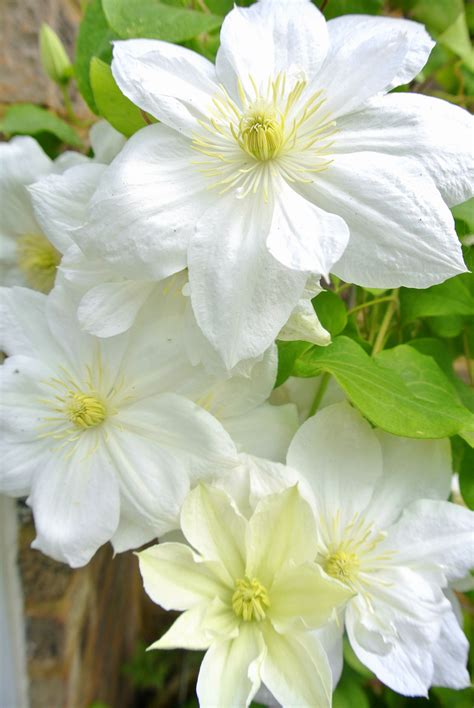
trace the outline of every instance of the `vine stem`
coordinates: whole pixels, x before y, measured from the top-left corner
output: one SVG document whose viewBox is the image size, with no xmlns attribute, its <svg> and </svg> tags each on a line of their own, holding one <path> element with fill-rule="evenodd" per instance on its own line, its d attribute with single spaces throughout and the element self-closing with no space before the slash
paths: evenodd
<svg viewBox="0 0 474 708">
<path fill-rule="evenodd" d="M 393 295 L 389 296 L 384 296 L 356 306 L 348 311 L 347 314 L 349 316 L 359 311 L 377 304 L 390 301 L 394 299 Z"/>
<path fill-rule="evenodd" d="M 388 330 L 398 305 L 398 289 L 392 292 L 392 299 L 387 308 L 373 346 L 372 355 L 379 353 L 383 349 Z"/>
<path fill-rule="evenodd" d="M 67 116 L 71 122 L 76 123 L 77 119 L 69 93 L 67 83 L 60 86 L 63 99 L 63 101 Z"/>
<path fill-rule="evenodd" d="M 324 372 L 321 377 L 320 384 L 316 393 L 309 412 L 308 417 L 310 417 L 314 415 L 318 409 L 320 404 L 328 385 L 330 378 L 330 373 Z"/>
</svg>

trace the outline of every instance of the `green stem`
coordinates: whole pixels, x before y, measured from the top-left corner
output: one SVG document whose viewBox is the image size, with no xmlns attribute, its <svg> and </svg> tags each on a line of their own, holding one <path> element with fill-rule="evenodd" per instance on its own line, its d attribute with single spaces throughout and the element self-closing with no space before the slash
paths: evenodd
<svg viewBox="0 0 474 708">
<path fill-rule="evenodd" d="M 69 93 L 68 88 L 68 84 L 62 84 L 60 87 L 61 89 L 63 100 L 67 116 L 71 122 L 76 123 L 77 119 Z"/>
<path fill-rule="evenodd" d="M 310 409 L 308 417 L 310 417 L 314 415 L 318 409 L 325 392 L 329 383 L 330 377 L 330 373 L 324 372 L 321 377 L 321 381 Z"/>
<path fill-rule="evenodd" d="M 390 296 L 386 296 L 375 299 L 361 304 L 356 306 L 347 312 L 348 316 L 352 315 L 356 312 L 377 304 L 394 300 L 392 295 Z"/>
<path fill-rule="evenodd" d="M 392 294 L 392 299 L 388 306 L 379 329 L 378 333 L 373 346 L 372 355 L 374 355 L 382 351 L 385 344 L 386 337 L 393 317 L 398 307 L 398 290 L 394 290 Z"/>
</svg>

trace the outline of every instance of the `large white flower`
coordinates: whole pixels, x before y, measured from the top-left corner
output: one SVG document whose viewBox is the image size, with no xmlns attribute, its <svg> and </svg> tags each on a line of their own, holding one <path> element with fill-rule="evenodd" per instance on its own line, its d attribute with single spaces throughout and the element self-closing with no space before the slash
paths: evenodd
<svg viewBox="0 0 474 708">
<path fill-rule="evenodd" d="M 348 403 L 338 403 L 323 410 L 303 424 L 290 445 L 287 463 L 304 476 L 313 488 L 318 531 L 317 557 L 326 573 L 344 583 L 357 594 L 348 603 L 344 617 L 347 634 L 357 657 L 386 684 L 404 695 L 425 695 L 432 684 L 462 689 L 470 683 L 466 669 L 467 641 L 445 593 L 450 583 L 463 578 L 474 564 L 474 513 L 465 508 L 445 501 L 450 491 L 451 467 L 449 440 L 427 441 L 398 438 L 372 428 Z"/>
<path fill-rule="evenodd" d="M 316 551 L 316 528 L 310 508 L 296 487 L 263 498 L 247 519 L 229 495 L 218 489 L 201 484 L 187 496 L 181 511 L 181 528 L 189 544 L 166 543 L 147 549 L 138 555 L 146 591 L 152 599 L 165 608 L 184 611 L 164 636 L 153 644 L 151 648 L 164 649 L 179 647 L 208 650 L 201 665 L 197 688 L 201 708 L 249 706 L 262 681 L 283 706 L 329 707 L 331 703 L 331 675 L 327 658 L 318 639 L 307 630 L 323 626 L 332 616 L 335 609 L 351 596 L 353 591 L 337 580 L 329 578 L 314 561 Z"/>
<path fill-rule="evenodd" d="M 76 287 L 80 300 L 78 314 L 82 327 L 93 335 L 104 337 L 112 336 L 126 331 L 133 323 L 142 306 L 156 290 L 169 291 L 169 278 L 159 284 L 147 278 L 126 278 L 109 260 L 85 255 L 81 249 L 83 242 L 81 228 L 87 218 L 87 209 L 90 198 L 96 189 L 103 173 L 103 166 L 89 164 L 73 168 L 60 175 L 54 174 L 43 178 L 30 187 L 30 191 L 36 217 L 45 233 L 53 240 L 66 234 L 75 244 L 61 260 L 61 270 L 66 279 Z M 301 339 L 323 346 L 330 344 L 330 335 L 322 326 L 315 313 L 311 300 L 322 291 L 318 280 L 310 277 L 300 299 L 279 334 L 279 338 L 288 340 Z M 201 361 L 207 368 L 225 370 L 222 360 L 204 336 L 197 325 L 192 308 L 187 303 L 185 328 L 187 335 L 186 347 L 194 361 Z M 251 367 L 255 359 L 241 361 L 232 369 L 242 371 Z M 176 283 L 171 280 L 173 293 L 177 293 Z M 178 275 L 178 282 L 184 284 L 184 278 Z M 183 291 L 189 297 L 189 285 Z"/>
<path fill-rule="evenodd" d="M 124 138 L 104 120 L 91 127 L 90 140 L 95 155 L 92 160 L 77 152 L 66 152 L 53 161 L 46 155 L 38 143 L 31 137 L 15 137 L 8 143 L 0 144 L 0 272 L 2 285 L 26 285 L 42 292 L 49 292 L 55 281 L 56 271 L 62 255 L 73 244 L 66 231 L 58 229 L 51 234 L 44 227 L 34 210 L 29 186 L 48 175 L 59 175 L 74 165 L 95 162 L 109 163 L 117 154 L 125 142 Z"/>
<path fill-rule="evenodd" d="M 309 272 L 321 276 L 331 271 L 351 282 L 374 287 L 408 286 L 424 288 L 465 270 L 448 205 L 468 199 L 472 191 L 472 155 L 466 153 L 472 121 L 467 111 L 432 98 L 402 94 L 385 95 L 392 87 L 411 80 L 425 64 L 433 43 L 421 25 L 399 19 L 346 16 L 327 22 L 308 0 L 262 0 L 248 9 L 236 8 L 224 20 L 216 65 L 185 48 L 153 40 L 131 40 L 114 44 L 113 74 L 125 95 L 161 121 L 136 133 L 106 173 L 94 197 L 82 247 L 88 255 L 104 257 L 126 277 L 160 279 L 188 265 L 193 306 L 199 326 L 231 368 L 239 359 L 257 356 L 275 338 L 301 296 Z"/>
<path fill-rule="evenodd" d="M 190 486 L 199 478 L 212 476 L 239 464 L 235 445 L 217 420 L 201 407 L 175 392 L 190 375 L 191 365 L 179 355 L 179 349 L 165 325 L 146 313 L 126 335 L 103 340 L 81 333 L 74 315 L 76 303 L 68 303 L 65 290 L 56 290 L 47 297 L 26 288 L 1 289 L 2 330 L 0 348 L 10 356 L 0 368 L 2 437 L 0 491 L 13 496 L 29 495 L 38 534 L 33 546 L 76 567 L 87 562 L 100 545 L 111 539 L 117 551 L 133 547 L 176 527 L 180 506 Z"/>
</svg>

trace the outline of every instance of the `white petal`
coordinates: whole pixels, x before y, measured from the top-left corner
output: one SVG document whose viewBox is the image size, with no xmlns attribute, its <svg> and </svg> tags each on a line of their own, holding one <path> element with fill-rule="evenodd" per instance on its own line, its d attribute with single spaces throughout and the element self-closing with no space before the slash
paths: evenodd
<svg viewBox="0 0 474 708">
<path fill-rule="evenodd" d="M 373 17 L 369 15 L 346 15 L 329 21 L 328 28 L 331 47 L 341 47 L 352 41 L 356 44 L 366 43 L 367 48 L 377 38 L 382 37 L 386 40 L 390 38 L 396 38 L 398 43 L 405 46 L 405 52 L 394 76 L 386 88 L 389 89 L 409 82 L 422 70 L 435 44 L 424 27 L 417 22 L 393 17 Z M 388 52 L 396 48 L 396 44 L 390 44 L 385 51 L 381 53 L 381 59 L 372 67 L 387 63 Z"/>
<path fill-rule="evenodd" d="M 221 31 L 221 41 L 216 60 L 216 69 L 219 80 L 236 98 L 238 94 L 236 82 L 241 81 L 244 87 L 250 88 L 249 75 L 253 78 L 257 85 L 275 78 L 279 72 L 303 71 L 307 79 L 312 79 L 321 65 L 327 52 L 328 40 L 325 19 L 316 7 L 305 0 L 282 1 L 260 2 L 247 9 L 235 7 L 225 18 Z"/>
<path fill-rule="evenodd" d="M 90 130 L 89 137 L 92 149 L 94 153 L 94 160 L 99 163 L 108 164 L 115 158 L 125 144 L 127 138 L 115 129 L 105 120 L 101 120 L 94 124 Z"/>
<path fill-rule="evenodd" d="M 186 48 L 165 42 L 147 39 L 134 39 L 114 43 L 112 70 L 116 81 L 123 93 L 137 105 L 170 127 L 190 136 L 197 127 L 197 120 L 206 116 L 213 96 L 218 93 L 218 85 L 216 79 L 214 65 L 202 56 Z"/>
<path fill-rule="evenodd" d="M 0 200 L 2 204 L 0 223 L 0 232 L 5 235 L 17 235 L 27 233 L 37 233 L 39 229 L 31 205 L 31 200 L 25 187 L 53 170 L 53 163 L 34 139 L 26 136 L 14 137 L 10 142 L 0 144 Z"/>
<path fill-rule="evenodd" d="M 40 433 L 44 432 L 45 418 L 51 415 L 51 410 L 44 404 L 43 400 L 51 395 L 51 389 L 44 383 L 54 375 L 53 371 L 36 359 L 19 355 L 9 356 L 0 368 L 0 418 L 2 432 L 7 440 L 14 441 L 19 444 L 38 442 Z"/>
<path fill-rule="evenodd" d="M 33 510 L 37 537 L 31 546 L 58 560 L 69 563 L 73 567 L 85 565 L 91 558 L 98 548 L 112 537 L 118 525 L 120 504 L 118 484 L 113 463 L 101 446 L 94 451 L 94 438 L 83 437 L 84 442 L 79 442 L 72 455 L 52 454 L 46 464 L 35 477 L 32 490 L 28 502 Z"/>
<path fill-rule="evenodd" d="M 268 252 L 265 245 L 270 215 L 265 205 L 251 195 L 240 201 L 232 195 L 222 199 L 204 214 L 198 223 L 189 250 L 189 277 L 193 309 L 199 326 L 214 347 L 221 355 L 227 367 L 232 368 L 239 360 L 259 356 L 274 340 L 278 332 L 288 319 L 304 288 L 307 275 L 301 272 L 290 271 L 273 258 Z"/>
<path fill-rule="evenodd" d="M 149 527 L 143 524 L 139 524 L 129 520 L 121 510 L 119 525 L 111 539 L 111 542 L 115 553 L 121 553 L 128 550 L 138 548 L 151 541 L 156 538 L 155 532 Z"/>
<path fill-rule="evenodd" d="M 469 687 L 471 683 L 469 673 L 466 667 L 468 658 L 469 644 L 453 611 L 443 615 L 439 640 L 432 646 L 431 650 L 434 666 L 432 681 L 433 685 L 446 687 L 457 690 Z"/>
<path fill-rule="evenodd" d="M 312 563 L 307 563 L 297 567 L 290 567 L 277 575 L 271 589 L 271 604 L 268 614 L 274 626 L 280 631 L 287 631 L 300 626 L 300 629 L 315 628 L 321 627 L 335 616 L 337 610 L 353 596 L 353 591 L 338 581 L 326 575 L 318 564 Z"/>
<path fill-rule="evenodd" d="M 191 163 L 194 153 L 188 140 L 160 123 L 143 129 L 130 138 L 122 151 L 105 172 L 91 203 L 90 222 L 78 233 L 77 242 L 87 255 L 103 259 L 123 275 L 130 278 L 159 280 L 186 267 L 186 249 L 197 220 L 205 210 L 209 197 L 202 174 Z"/>
<path fill-rule="evenodd" d="M 271 254 L 284 265 L 291 269 L 311 272 L 327 278 L 332 266 L 341 258 L 349 239 L 349 230 L 344 220 L 338 216 L 322 210 L 300 195 L 282 179 L 276 189 L 275 204 L 270 232 L 267 238 L 267 246 Z"/>
<path fill-rule="evenodd" d="M 290 341 L 301 340 L 313 343 L 319 346 L 326 346 L 330 344 L 331 340 L 331 335 L 321 324 L 315 312 L 314 308 L 310 299 L 301 299 L 294 309 L 288 321 L 279 333 L 277 338 L 283 341 Z"/>
<path fill-rule="evenodd" d="M 121 282 L 112 282 L 99 284 L 87 292 L 81 300 L 78 310 L 78 317 L 82 328 L 91 334 L 102 337 L 110 337 L 121 333 L 130 328 L 134 321 L 138 312 L 153 290 L 154 284 L 141 281 L 126 280 Z"/>
<path fill-rule="evenodd" d="M 197 685 L 197 692 L 200 708 L 240 708 L 249 706 L 260 684 L 259 668 L 264 652 L 263 643 L 260 634 L 253 624 L 246 625 L 241 623 L 238 637 L 229 641 L 214 643 L 207 652 L 201 665 Z"/>
<path fill-rule="evenodd" d="M 288 567 L 315 560 L 317 554 L 316 525 L 310 506 L 303 498 L 296 485 L 285 490 L 264 498 L 257 505 L 255 511 L 249 522 L 246 542 L 247 550 L 246 576 L 258 578 L 268 588 L 274 581 L 275 575 Z"/>
<path fill-rule="evenodd" d="M 328 658 L 332 674 L 332 680 L 333 690 L 337 685 L 341 676 L 344 662 L 343 653 L 343 646 L 344 624 L 343 619 L 339 618 L 326 623 L 323 627 L 315 631 L 315 635 L 320 642 Z"/>
<path fill-rule="evenodd" d="M 291 404 L 276 406 L 265 403 L 240 416 L 224 419 L 223 425 L 241 451 L 277 462 L 284 462 L 289 445 L 298 427 L 298 417 L 296 407 Z"/>
<path fill-rule="evenodd" d="M 332 687 L 331 672 L 327 657 L 318 639 L 313 635 L 309 633 L 282 636 L 269 626 L 265 631 L 264 635 L 267 652 L 260 671 L 262 680 L 279 703 L 284 706 L 294 706 L 300 708 L 330 708 Z"/>
<path fill-rule="evenodd" d="M 203 562 L 188 546 L 178 543 L 164 543 L 148 548 L 138 554 L 140 567 L 145 589 L 150 598 L 165 609 L 186 610 L 206 599 L 209 603 L 214 597 L 225 597 L 228 590 L 219 579 L 216 563 Z"/>
<path fill-rule="evenodd" d="M 17 354 L 36 358 L 43 353 L 46 361 L 56 354 L 54 343 L 52 345 L 46 317 L 46 295 L 27 288 L 13 287 L 15 288 L 0 288 L 0 349 L 10 356 Z"/>
<path fill-rule="evenodd" d="M 449 496 L 452 472 L 451 452 L 449 440 L 420 440 L 397 437 L 380 430 L 375 431 L 382 448 L 383 462 L 383 475 L 378 479 L 368 513 L 376 522 L 379 528 L 385 528 L 396 521 L 401 513 L 410 502 L 419 499 L 438 499 L 445 500 Z"/>
<path fill-rule="evenodd" d="M 104 166 L 96 164 L 90 163 L 69 168 L 64 174 L 55 174 L 47 176 L 30 186 L 29 190 L 37 219 L 48 238 L 62 254 L 72 245 L 71 231 L 81 226 L 86 221 L 88 203 L 97 186 L 104 171 Z"/>
<path fill-rule="evenodd" d="M 390 528 L 386 543 L 397 549 L 397 563 L 408 564 L 415 568 L 431 562 L 440 567 L 449 581 L 463 578 L 470 569 L 474 568 L 474 513 L 466 508 L 446 501 L 420 500 L 412 503 L 404 512 L 399 522 Z"/>
<path fill-rule="evenodd" d="M 237 511 L 228 495 L 219 489 L 206 486 L 201 484 L 188 494 L 183 504 L 181 512 L 181 528 L 188 541 L 206 560 L 219 561 L 227 570 L 230 583 L 244 576 L 244 560 L 245 550 L 244 546 L 247 523 L 243 516 Z"/>
<path fill-rule="evenodd" d="M 466 270 L 462 257 L 460 242 L 456 234 L 452 216 L 431 179 L 415 162 L 408 159 L 374 153 L 358 153 L 339 155 L 310 188 L 314 200 L 321 206 L 342 216 L 350 227 L 350 239 L 343 256 L 333 269 L 333 273 L 347 281 L 365 286 L 386 288 L 402 286 L 423 288 L 440 282 Z"/>
<path fill-rule="evenodd" d="M 338 153 L 346 153 L 366 151 L 398 156 L 416 158 L 432 178 L 446 202 L 451 206 L 465 201 L 471 197 L 474 191 L 474 152 L 471 146 L 474 118 L 465 110 L 446 101 L 414 93 L 395 93 L 373 99 L 364 110 L 342 117 L 338 122 L 339 132 L 333 148 Z"/>
<path fill-rule="evenodd" d="M 2 462 L 0 470 L 0 490 L 2 494 L 15 497 L 27 496 L 30 491 L 35 472 L 42 469 L 45 465 L 49 457 L 49 445 L 43 443 L 31 444 L 14 440 L 7 440 L 6 435 L 2 433 L 3 437 L 0 443 L 0 453 Z"/>
<path fill-rule="evenodd" d="M 303 474 L 311 486 L 320 512 L 330 519 L 337 513 L 343 526 L 366 507 L 371 497 L 374 485 L 382 473 L 382 455 L 380 445 L 371 427 L 356 410 L 345 402 L 326 407 L 305 422 L 297 432 L 288 451 L 287 464 Z"/>
</svg>

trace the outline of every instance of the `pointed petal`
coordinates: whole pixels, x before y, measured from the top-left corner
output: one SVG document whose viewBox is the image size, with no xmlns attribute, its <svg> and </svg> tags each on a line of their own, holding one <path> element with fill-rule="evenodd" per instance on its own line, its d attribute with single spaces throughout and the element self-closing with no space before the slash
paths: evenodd
<svg viewBox="0 0 474 708">
<path fill-rule="evenodd" d="M 181 528 L 188 541 L 206 560 L 219 561 L 227 570 L 229 581 L 232 585 L 238 579 L 244 577 L 245 539 L 247 521 L 236 509 L 228 495 L 219 489 L 201 484 L 188 494 L 181 509 Z"/>
<path fill-rule="evenodd" d="M 331 672 L 327 657 L 318 639 L 312 634 L 308 633 L 284 636 L 277 633 L 269 624 L 265 629 L 264 636 L 267 652 L 260 671 L 262 681 L 280 704 L 284 706 L 297 706 L 301 708 L 330 708 L 332 688 Z"/>
<path fill-rule="evenodd" d="M 469 644 L 453 611 L 443 615 L 439 640 L 434 645 L 431 649 L 434 665 L 432 685 L 446 687 L 457 690 L 469 687 L 471 683 L 467 667 Z"/>
<path fill-rule="evenodd" d="M 316 7 L 305 0 L 288 2 L 284 1 L 260 2 L 247 9 L 236 7 L 226 16 L 221 29 L 221 42 L 216 59 L 216 71 L 219 79 L 234 96 L 238 96 L 237 84 L 240 79 L 245 88 L 251 89 L 249 75 L 258 84 L 265 82 L 270 78 L 275 79 L 279 72 L 287 72 L 289 67 L 304 72 L 306 78 L 310 80 L 316 74 L 324 59 L 328 48 L 328 38 L 325 19 Z"/>
<path fill-rule="evenodd" d="M 322 210 L 300 195 L 282 179 L 276 189 L 275 204 L 270 232 L 267 238 L 267 246 L 270 253 L 281 263 L 291 269 L 310 272 L 327 277 L 332 267 L 341 257 L 349 241 L 349 228 L 343 219 L 336 215 Z"/>
<path fill-rule="evenodd" d="M 89 134 L 89 138 L 94 155 L 94 159 L 97 163 L 110 164 L 126 143 L 126 139 L 124 135 L 115 129 L 105 120 L 100 120 L 91 127 Z"/>
<path fill-rule="evenodd" d="M 249 522 L 247 537 L 247 557 L 246 576 L 255 577 L 265 586 L 270 586 L 278 572 L 290 565 L 298 565 L 307 561 L 313 561 L 317 554 L 316 526 L 312 512 L 308 504 L 302 497 L 296 485 L 288 489 L 264 498 L 258 504 Z"/>
<path fill-rule="evenodd" d="M 281 327 L 286 323 L 305 286 L 307 274 L 289 270 L 283 266 L 268 253 L 265 242 L 269 227 L 270 213 L 258 198 L 250 195 L 243 200 L 238 200 L 232 195 L 227 195 L 206 212 L 198 223 L 189 250 L 189 274 L 192 303 L 197 322 L 213 346 L 221 355 L 227 367 L 231 368 L 240 360 L 259 356 L 274 340 Z"/>
<path fill-rule="evenodd" d="M 234 441 L 240 451 L 263 458 L 278 462 L 284 462 L 289 445 L 298 427 L 298 417 L 296 407 L 291 404 L 276 406 L 269 403 L 265 403 L 239 416 L 228 418 L 223 421 L 223 425 Z"/>
<path fill-rule="evenodd" d="M 470 146 L 474 120 L 468 111 L 443 100 L 414 93 L 395 93 L 373 99 L 368 106 L 359 112 L 342 117 L 338 122 L 339 132 L 333 148 L 338 153 L 347 153 L 367 151 L 416 159 L 431 177 L 449 206 L 464 202 L 472 196 L 474 177 L 474 153 L 465 146 Z"/>
<path fill-rule="evenodd" d="M 328 406 L 306 421 L 297 432 L 288 451 L 287 464 L 304 475 L 312 488 L 319 511 L 328 519 L 332 519 L 337 513 L 342 526 L 350 522 L 354 515 L 361 512 L 367 505 L 370 500 L 375 483 L 382 473 L 382 457 L 380 445 L 371 427 L 359 413 L 345 402 Z"/>
<path fill-rule="evenodd" d="M 197 126 L 197 121 L 207 115 L 212 98 L 219 91 L 213 64 L 199 54 L 188 49 L 168 42 L 146 39 L 133 39 L 114 43 L 112 69 L 115 80 L 123 93 L 134 103 L 171 128 L 191 137 Z"/>
<path fill-rule="evenodd" d="M 347 281 L 365 286 L 386 288 L 402 286 L 422 288 L 438 283 L 466 270 L 462 256 L 460 243 L 455 231 L 453 218 L 430 177 L 411 160 L 366 152 L 337 156 L 332 164 L 320 176 L 317 184 L 309 188 L 315 201 L 324 208 L 339 214 L 344 218 L 350 229 L 349 243 L 342 257 L 333 269 L 333 273 Z"/>
<path fill-rule="evenodd" d="M 196 222 L 204 211 L 209 199 L 206 180 L 191 162 L 194 154 L 189 141 L 161 123 L 143 128 L 128 140 L 126 145 L 104 174 L 90 205 L 90 220 L 84 228 L 77 232 L 77 242 L 89 257 L 102 258 L 120 273 L 128 278 L 160 280 L 186 267 L 186 249 Z"/>
<path fill-rule="evenodd" d="M 228 594 L 228 590 L 219 579 L 219 570 L 215 562 L 203 562 L 188 546 L 178 543 L 165 543 L 150 547 L 138 554 L 140 568 L 146 592 L 153 601 L 168 610 L 186 610 L 198 604 L 203 600 L 211 601 L 215 597 L 224 597 Z"/>
<path fill-rule="evenodd" d="M 151 541 L 157 538 L 153 529 L 143 523 L 140 524 L 127 518 L 123 511 L 122 507 L 119 524 L 114 534 L 111 539 L 111 543 L 115 553 L 121 553 L 131 549 L 138 548 Z"/>
<path fill-rule="evenodd" d="M 154 283 L 128 280 L 120 282 L 110 282 L 97 285 L 87 292 L 81 300 L 78 310 L 78 318 L 83 329 L 93 335 L 101 337 L 110 337 L 128 330 L 135 320 L 137 314 L 153 290 Z"/>
<path fill-rule="evenodd" d="M 259 632 L 251 623 L 247 626 L 241 623 L 238 637 L 227 641 L 214 643 L 207 652 L 201 665 L 197 685 L 197 694 L 201 708 L 240 708 L 249 706 L 260 684 L 259 668 L 264 652 L 264 646 Z"/>
</svg>

